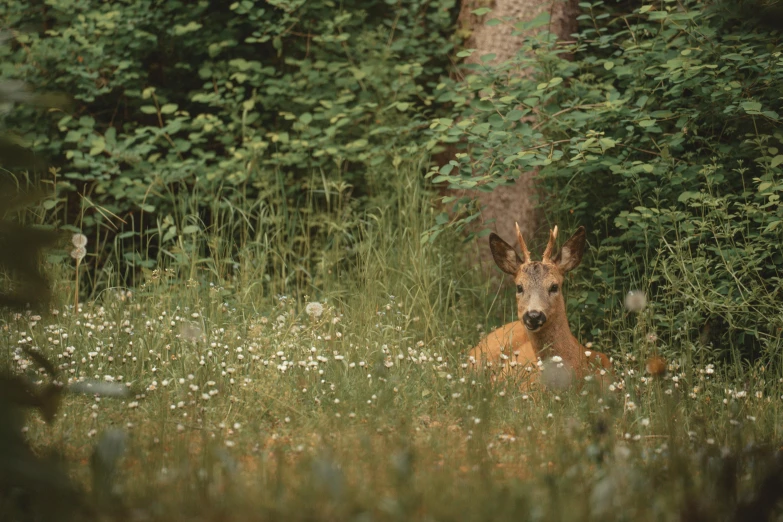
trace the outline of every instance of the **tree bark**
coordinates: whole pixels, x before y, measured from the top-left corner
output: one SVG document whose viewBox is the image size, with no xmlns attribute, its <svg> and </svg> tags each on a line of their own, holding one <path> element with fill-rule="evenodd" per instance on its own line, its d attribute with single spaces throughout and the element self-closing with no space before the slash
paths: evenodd
<svg viewBox="0 0 783 522">
<path fill-rule="evenodd" d="M 576 17 L 578 9 L 577 0 L 463 0 L 458 20 L 459 30 L 470 33 L 463 47 L 476 50 L 465 63 L 477 63 L 482 55 L 496 53 L 495 64 L 509 59 L 518 52 L 526 35 L 512 35 L 512 24 L 503 24 L 490 27 L 483 24 L 489 18 L 503 19 L 509 17 L 518 21 L 528 21 L 545 12 L 550 13 L 550 23 L 547 29 L 561 40 L 567 39 L 577 31 Z M 513 185 L 501 186 L 490 192 L 479 192 L 477 196 L 478 203 L 482 208 L 479 229 L 487 227 L 487 221 L 494 220 L 489 227 L 508 242 L 516 243 L 515 222 L 518 222 L 525 238 L 532 239 L 538 230 L 541 217 L 535 206 L 535 171 L 522 173 Z M 478 246 L 479 262 L 485 270 L 492 268 L 491 255 L 486 243 L 482 240 Z M 492 8 L 491 16 L 478 17 L 470 12 L 481 7 Z"/>
</svg>

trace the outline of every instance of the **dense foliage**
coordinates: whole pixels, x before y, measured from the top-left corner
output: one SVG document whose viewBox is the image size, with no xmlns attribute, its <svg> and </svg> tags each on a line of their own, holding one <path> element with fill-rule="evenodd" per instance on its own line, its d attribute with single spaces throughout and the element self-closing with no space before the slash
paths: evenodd
<svg viewBox="0 0 783 522">
<path fill-rule="evenodd" d="M 454 103 L 454 115 L 434 123 L 444 140 L 465 147 L 465 154 L 432 172 L 433 180 L 457 187 L 493 187 L 516 177 L 520 171 L 539 169 L 539 180 L 546 189 L 542 204 L 550 221 L 586 225 L 596 239 L 591 278 L 575 299 L 587 308 L 594 335 L 612 320 L 623 292 L 635 287 L 647 288 L 654 298 L 647 323 L 667 340 L 682 336 L 728 353 L 733 346 L 746 355 L 779 354 L 783 321 L 780 304 L 783 227 L 781 199 L 783 166 L 783 128 L 779 112 L 783 74 L 782 35 L 750 12 L 751 2 L 706 3 L 692 0 L 653 2 L 633 10 L 614 8 L 601 1 L 580 3 L 582 28 L 573 45 L 555 45 L 544 33 L 529 41 L 515 58 L 499 67 L 472 66 L 466 82 L 442 84 L 440 100 Z M 574 60 L 560 59 L 565 52 L 573 53 Z"/>
<path fill-rule="evenodd" d="M 782 153 L 779 108 L 782 62 L 772 2 L 757 0 L 729 1 L 584 2 L 575 42 L 556 44 L 546 31 L 532 37 L 513 60 L 495 67 L 490 55 L 448 77 L 457 4 L 453 0 L 341 3 L 294 0 L 185 3 L 144 1 L 129 4 L 54 0 L 31 9 L 28 2 L 8 1 L 0 9 L 3 25 L 16 29 L 11 49 L 2 51 L 3 74 L 30 82 L 41 89 L 73 93 L 75 108 L 43 114 L 21 106 L 4 117 L 34 150 L 45 155 L 57 167 L 45 178 L 55 186 L 55 196 L 46 203 L 52 222 L 74 226 L 91 237 L 90 265 L 94 272 L 107 266 L 136 271 L 167 259 L 193 272 L 203 266 L 220 276 L 239 271 L 261 280 L 267 296 L 292 284 L 319 287 L 334 267 L 357 256 L 359 211 L 398 201 L 400 169 L 447 143 L 465 149 L 455 159 L 431 172 L 433 182 L 485 191 L 514 178 L 523 170 L 538 168 L 546 217 L 567 229 L 584 223 L 593 235 L 589 275 L 571 299 L 579 303 L 582 335 L 612 330 L 623 294 L 633 287 L 648 291 L 651 301 L 642 335 L 660 338 L 664 348 L 677 338 L 747 356 L 776 353 L 781 340 L 780 275 L 783 210 L 780 205 Z M 452 223 L 444 212 L 428 237 L 434 238 L 444 226 L 465 224 L 465 214 Z M 489 25 L 517 22 L 493 18 L 489 8 L 477 10 Z M 515 25 L 521 32 L 548 22 L 543 18 Z"/>
<path fill-rule="evenodd" d="M 57 197 L 47 204 L 63 222 L 77 225 L 102 245 L 118 236 L 126 244 L 125 262 L 152 267 L 157 247 L 169 249 L 189 235 L 218 222 L 221 212 L 243 212 L 260 238 L 275 218 L 295 220 L 299 211 L 339 213 L 342 201 L 370 201 L 383 195 L 390 174 L 401 161 L 421 154 L 438 78 L 445 74 L 454 15 L 455 0 L 417 0 L 400 5 L 382 1 L 341 2 L 292 0 L 219 2 L 141 1 L 128 3 L 57 0 L 36 4 L 13 0 L 0 5 L 0 24 L 15 30 L 12 49 L 2 51 L 3 75 L 25 80 L 41 89 L 68 92 L 77 100 L 75 110 L 46 118 L 22 108 L 9 115 L 9 124 L 20 130 L 33 149 L 45 153 L 58 170 L 53 180 Z M 320 235 L 301 226 L 288 230 L 291 239 L 312 248 L 301 236 Z M 137 251 L 152 244 L 152 259 Z M 307 257 L 301 247 L 295 253 Z"/>
</svg>

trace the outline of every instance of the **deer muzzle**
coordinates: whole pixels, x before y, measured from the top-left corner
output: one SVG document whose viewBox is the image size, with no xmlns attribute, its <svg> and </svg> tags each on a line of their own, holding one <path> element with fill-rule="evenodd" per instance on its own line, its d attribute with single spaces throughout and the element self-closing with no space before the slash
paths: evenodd
<svg viewBox="0 0 783 522">
<path fill-rule="evenodd" d="M 547 318 L 543 312 L 535 310 L 531 310 L 524 313 L 522 319 L 523 323 L 527 329 L 531 331 L 535 331 L 539 329 L 546 322 Z"/>
</svg>

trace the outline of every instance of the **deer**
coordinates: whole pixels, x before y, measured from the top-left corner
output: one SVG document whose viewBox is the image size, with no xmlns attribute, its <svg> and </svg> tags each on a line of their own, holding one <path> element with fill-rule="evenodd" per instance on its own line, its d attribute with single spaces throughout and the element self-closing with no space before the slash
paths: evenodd
<svg viewBox="0 0 783 522">
<path fill-rule="evenodd" d="M 568 321 L 562 289 L 565 275 L 581 263 L 586 244 L 586 233 L 584 227 L 579 227 L 554 256 L 558 227 L 552 229 L 541 262 L 533 261 L 517 224 L 517 238 L 523 258 L 497 234 L 489 234 L 489 245 L 494 260 L 499 269 L 513 277 L 517 291 L 516 295 L 518 320 L 506 324 L 492 331 L 469 351 L 469 360 L 473 365 L 486 366 L 495 373 L 493 379 L 505 378 L 512 374 L 528 374 L 530 378 L 521 380 L 521 387 L 526 388 L 540 379 L 543 360 L 567 370 L 566 384 L 597 376 L 602 387 L 608 382 L 611 365 L 608 357 L 600 352 L 588 350 L 572 335 Z"/>
</svg>

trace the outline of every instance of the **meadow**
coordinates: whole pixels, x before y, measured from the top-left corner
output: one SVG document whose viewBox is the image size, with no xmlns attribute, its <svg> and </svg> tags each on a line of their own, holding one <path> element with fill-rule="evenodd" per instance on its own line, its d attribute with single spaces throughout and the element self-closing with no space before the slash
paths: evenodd
<svg viewBox="0 0 783 522">
<path fill-rule="evenodd" d="M 452 0 L 310 0 L 211 2 L 95 2 L 7 0 L 0 9 L 0 144 L 0 246 L 0 273 L 0 306 L 26 289 L 49 295 L 36 278 L 37 249 L 51 234 L 63 235 L 41 263 L 52 290 L 48 303 L 0 311 L 0 521 L 335 521 L 559 520 L 700 521 L 783 520 L 783 363 L 783 252 L 783 136 L 779 111 L 783 78 L 780 2 L 773 0 L 579 1 L 568 40 L 553 39 L 547 15 L 523 22 Z M 587 348 L 610 355 L 614 374 L 604 391 L 589 382 L 565 389 L 519 388 L 521 378 L 497 381 L 469 362 L 466 352 L 493 328 L 516 319 L 513 287 L 494 266 L 481 266 L 476 250 L 489 245 L 466 234 L 477 222 L 475 196 L 535 171 L 540 219 L 527 245 L 541 253 L 546 229 L 559 224 L 562 240 L 586 226 L 588 253 L 563 287 L 571 330 Z M 465 20 L 525 35 L 508 61 L 470 47 Z"/>
<path fill-rule="evenodd" d="M 51 425 L 35 413 L 26 418 L 25 435 L 39 454 L 55 451 L 91 506 L 104 520 L 767 520 L 778 519 L 783 465 L 779 451 L 783 378 L 773 366 L 760 363 L 714 364 L 687 334 L 664 348 L 656 335 L 656 318 L 667 306 L 650 300 L 629 311 L 619 296 L 610 328 L 589 339 L 580 329 L 579 308 L 568 305 L 570 323 L 582 342 L 613 357 L 614 381 L 604 393 L 588 385 L 562 390 L 521 390 L 514 380 L 494 382 L 467 362 L 466 353 L 484 333 L 515 316 L 513 292 L 487 276 L 458 235 L 445 233 L 433 244 L 420 240 L 436 218 L 432 198 L 411 168 L 393 205 L 367 212 L 350 223 L 334 220 L 333 235 L 351 234 L 353 247 L 343 262 L 323 263 L 301 279 L 289 255 L 277 273 L 265 273 L 256 261 L 280 255 L 292 246 L 273 243 L 287 220 L 269 220 L 264 228 L 229 219 L 185 237 L 174 250 L 158 253 L 158 268 L 139 272 L 134 286 L 119 286 L 116 273 L 97 266 L 91 237 L 79 266 L 69 257 L 50 262 L 55 296 L 50 309 L 4 315 L 0 332 L 7 363 L 16 371 L 49 379 L 21 348 L 34 348 L 55 364 L 68 390 Z M 668 353 L 665 369 L 650 375 L 645 362 L 655 353 Z M 235 231 L 244 227 L 246 241 L 227 247 Z M 564 289 L 567 293 L 580 285 L 579 268 Z M 85 513 L 62 505 L 63 513 L 82 520 Z"/>
</svg>

